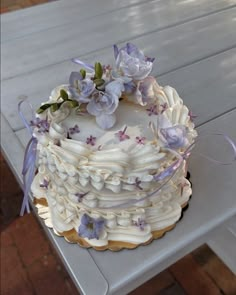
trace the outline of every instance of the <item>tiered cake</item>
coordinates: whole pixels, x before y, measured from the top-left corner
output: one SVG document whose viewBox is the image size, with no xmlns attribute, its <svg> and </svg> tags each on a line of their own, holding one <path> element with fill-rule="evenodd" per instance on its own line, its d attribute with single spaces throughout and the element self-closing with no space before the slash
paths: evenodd
<svg viewBox="0 0 236 295">
<path fill-rule="evenodd" d="M 69 84 L 56 87 L 52 92 L 49 101 L 40 106 L 37 117 L 31 122 L 34 127 L 34 135 L 38 141 L 38 169 L 31 188 L 34 196 L 39 215 L 45 219 L 46 225 L 53 228 L 56 234 L 63 236 L 70 242 L 76 242 L 85 247 L 93 247 L 98 250 L 110 249 L 133 248 L 141 244 L 147 244 L 154 239 L 160 237 L 174 226 L 181 216 L 182 208 L 186 206 L 192 191 L 190 183 L 186 178 L 186 162 L 196 135 L 191 114 L 174 88 L 169 86 L 161 87 L 150 74 L 154 59 L 145 56 L 135 45 L 129 43 L 120 50 L 114 45 L 115 66 L 96 64 L 92 66 L 77 59 L 73 60 L 84 67 L 78 72 L 72 72 L 69 79 Z"/>
</svg>

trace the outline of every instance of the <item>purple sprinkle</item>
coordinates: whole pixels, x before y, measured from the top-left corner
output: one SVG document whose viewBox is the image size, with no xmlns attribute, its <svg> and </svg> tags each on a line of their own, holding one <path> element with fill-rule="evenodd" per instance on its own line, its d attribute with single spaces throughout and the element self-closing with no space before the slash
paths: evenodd
<svg viewBox="0 0 236 295">
<path fill-rule="evenodd" d="M 90 137 L 87 138 L 86 143 L 91 145 L 94 146 L 96 142 L 96 137 L 93 137 L 91 134 Z"/>
<path fill-rule="evenodd" d="M 143 231 L 145 227 L 146 223 L 145 220 L 144 220 L 140 218 L 138 218 L 138 220 L 133 222 L 134 225 L 140 228 L 141 231 Z"/>
<path fill-rule="evenodd" d="M 44 178 L 43 183 L 40 184 L 40 187 L 47 189 L 48 189 L 49 181 L 45 179 Z"/>
<path fill-rule="evenodd" d="M 120 141 L 123 141 L 130 138 L 126 133 L 125 135 L 126 129 L 127 131 L 127 127 L 126 125 L 123 131 L 121 131 L 121 130 L 114 134 L 119 138 Z"/>
<path fill-rule="evenodd" d="M 36 119 L 30 121 L 30 125 L 38 128 L 38 132 L 40 133 L 44 133 L 49 131 L 50 124 L 49 123 L 46 119 L 41 119 L 37 117 L 38 118 L 34 118 Z"/>
<path fill-rule="evenodd" d="M 77 124 L 73 127 L 69 128 L 69 133 L 72 134 L 76 133 L 80 133 L 80 130 L 78 125 Z"/>
<path fill-rule="evenodd" d="M 155 104 L 151 105 L 150 106 L 150 107 L 146 109 L 148 112 L 148 116 L 157 115 L 158 115 L 157 105 L 153 105 Z"/>
<path fill-rule="evenodd" d="M 161 109 L 160 113 L 161 112 L 162 115 L 164 111 L 168 108 L 168 104 L 166 103 L 165 103 L 160 105 Z"/>
<path fill-rule="evenodd" d="M 78 202 L 80 203 L 85 195 L 86 195 L 90 192 L 86 192 L 84 193 L 77 193 L 74 195 L 78 198 Z"/>
<path fill-rule="evenodd" d="M 136 137 L 136 143 L 144 145 L 146 138 L 147 137 Z"/>
</svg>

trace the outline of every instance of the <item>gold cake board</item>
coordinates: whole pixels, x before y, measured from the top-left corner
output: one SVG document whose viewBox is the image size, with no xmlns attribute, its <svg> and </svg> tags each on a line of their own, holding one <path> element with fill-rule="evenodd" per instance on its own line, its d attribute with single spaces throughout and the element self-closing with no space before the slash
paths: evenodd
<svg viewBox="0 0 236 295">
<path fill-rule="evenodd" d="M 101 251 L 108 250 L 115 251 L 119 251 L 123 249 L 134 249 L 142 245 L 148 245 L 154 240 L 161 238 L 167 232 L 173 229 L 178 221 L 177 222 L 163 229 L 154 231 L 152 232 L 152 236 L 147 242 L 143 243 L 135 244 L 127 242 L 117 241 L 108 241 L 108 244 L 104 246 L 94 246 L 90 245 L 87 241 L 79 236 L 75 229 L 74 229 L 67 231 L 62 232 L 58 232 L 53 229 L 55 234 L 58 236 L 64 237 L 67 242 L 72 243 L 76 243 L 80 245 L 81 247 L 86 248 L 93 248 L 96 250 Z M 47 200 L 44 198 L 39 198 L 41 199 L 34 198 L 34 204 L 36 205 L 40 205 L 46 208 L 48 208 Z M 39 209 L 38 211 L 38 215 L 44 220 L 46 226 L 50 227 L 46 221 L 42 214 L 39 213 Z M 183 210 L 187 208 L 188 202 L 188 201 L 182 205 L 182 212 L 183 214 Z M 179 221 L 181 219 L 182 215 L 181 213 Z M 47 213 L 49 213 L 49 210 L 47 210 Z M 45 215 L 45 211 L 44 209 L 44 213 Z M 36 207 L 38 210 L 37 206 Z"/>
</svg>

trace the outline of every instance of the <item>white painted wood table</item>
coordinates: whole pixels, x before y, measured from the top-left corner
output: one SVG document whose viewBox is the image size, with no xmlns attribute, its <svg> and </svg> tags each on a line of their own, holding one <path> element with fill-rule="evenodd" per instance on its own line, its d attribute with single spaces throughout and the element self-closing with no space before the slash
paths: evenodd
<svg viewBox="0 0 236 295">
<path fill-rule="evenodd" d="M 225 132 L 236 141 L 236 0 L 175 0 L 96 0 L 62 0 L 2 15 L 2 43 L 1 48 L 2 62 L 1 143 L 4 154 L 18 181 L 22 184 L 21 172 L 24 150 L 29 137 L 17 113 L 17 103 L 27 97 L 35 108 L 47 98 L 52 88 L 67 81 L 71 71 L 78 67 L 69 60 L 75 56 L 87 61 L 97 61 L 112 63 L 112 45 L 116 42 L 119 46 L 127 41 L 135 42 L 147 55 L 157 57 L 152 75 L 158 76 L 159 83 L 175 86 L 188 107 L 197 115 L 196 123 L 200 134 L 215 132 Z M 207 242 L 235 272 L 236 270 L 236 165 L 220 166 L 193 154 L 189 164 L 193 185 L 193 197 L 182 221 L 165 237 L 150 244 L 132 251 L 124 250 L 118 253 L 85 250 L 76 245 L 67 244 L 64 239 L 54 236 L 50 230 L 45 229 L 81 293 L 89 295 L 112 294 L 125 294 L 155 275 L 198 246 Z M 224 145 L 220 150 L 211 140 L 206 140 L 196 150 L 206 152 L 223 157 L 230 151 Z"/>
</svg>

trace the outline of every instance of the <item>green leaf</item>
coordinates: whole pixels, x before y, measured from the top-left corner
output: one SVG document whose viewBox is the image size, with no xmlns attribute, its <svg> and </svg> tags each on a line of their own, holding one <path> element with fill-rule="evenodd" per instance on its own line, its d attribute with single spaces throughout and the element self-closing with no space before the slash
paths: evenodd
<svg viewBox="0 0 236 295">
<path fill-rule="evenodd" d="M 103 85 L 105 82 L 105 80 L 101 79 L 95 79 L 93 82 L 97 85 L 95 86 L 99 86 L 98 87 Z"/>
<path fill-rule="evenodd" d="M 58 110 L 60 106 L 59 104 L 55 103 L 54 103 L 52 104 L 51 104 L 50 108 L 52 113 L 53 112 L 54 112 Z"/>
<path fill-rule="evenodd" d="M 39 114 L 43 113 L 43 112 L 51 106 L 51 104 L 45 104 L 41 106 L 40 107 L 36 112 Z"/>
<path fill-rule="evenodd" d="M 74 100 L 69 100 L 68 102 L 70 106 L 70 107 L 74 108 L 78 106 L 79 105 L 78 101 Z"/>
<path fill-rule="evenodd" d="M 86 70 L 82 69 L 81 68 L 80 73 L 83 79 L 87 78 L 86 77 Z"/>
<path fill-rule="evenodd" d="M 101 63 L 97 62 L 95 64 L 95 79 L 101 79 L 103 74 L 103 71 Z"/>
<path fill-rule="evenodd" d="M 68 96 L 67 92 L 63 89 L 61 89 L 60 92 L 60 97 L 64 100 L 68 100 L 69 97 Z"/>
</svg>

